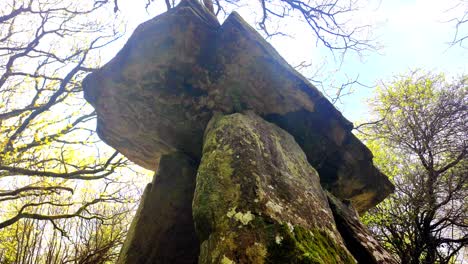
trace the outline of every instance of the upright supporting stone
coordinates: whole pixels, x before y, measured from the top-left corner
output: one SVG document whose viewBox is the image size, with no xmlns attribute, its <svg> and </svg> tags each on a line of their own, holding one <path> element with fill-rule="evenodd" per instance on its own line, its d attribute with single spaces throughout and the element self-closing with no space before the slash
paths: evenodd
<svg viewBox="0 0 468 264">
<path fill-rule="evenodd" d="M 221 263 L 225 264 L 238 263 L 357 263 L 346 248 L 335 226 L 334 220 L 325 194 L 321 188 L 318 174 L 308 162 L 305 155 L 291 135 L 275 125 L 269 123 L 252 113 L 223 116 L 216 116 L 211 120 L 205 133 L 202 159 L 198 170 L 196 188 L 193 203 L 193 211 L 196 230 L 202 242 L 199 263 Z"/>
<path fill-rule="evenodd" d="M 152 184 L 148 184 L 120 254 L 118 263 L 125 264 L 170 264 L 174 263 L 183 264 L 196 264 L 199 252 L 199 244 L 194 227 L 191 208 L 196 177 L 197 163 L 182 153 L 173 153 L 161 157 L 159 169 Z"/>
<path fill-rule="evenodd" d="M 352 125 L 320 92 L 281 57 L 276 50 L 234 11 L 222 24 L 197 0 L 183 0 L 174 8 L 140 25 L 119 53 L 103 67 L 87 76 L 83 83 L 84 97 L 95 107 L 97 115 L 97 132 L 101 139 L 118 150 L 132 161 L 148 169 L 160 169 L 153 184 L 148 187 L 121 253 L 119 263 L 196 263 L 200 248 L 195 233 L 191 210 L 193 196 L 193 219 L 202 242 L 199 263 L 354 263 L 356 259 L 369 263 L 354 249 L 355 259 L 350 255 L 337 228 L 322 186 L 340 199 L 347 200 L 361 213 L 376 205 L 395 189 L 390 181 L 374 166 L 370 150 L 352 134 Z M 194 197 L 196 163 L 176 151 L 202 161 L 198 171 L 196 192 Z M 371 250 L 358 241 L 346 240 L 349 245 Z M 359 227 L 351 232 L 351 237 L 362 233 Z M 251 111 L 247 114 L 230 114 Z"/>
<path fill-rule="evenodd" d="M 328 192 L 327 195 L 335 220 L 337 227 L 343 238 L 347 246 L 347 247 L 357 260 L 359 263 L 372 264 L 396 264 L 397 262 L 373 237 L 364 225 L 360 222 L 358 214 L 351 204 L 345 204 Z"/>
</svg>

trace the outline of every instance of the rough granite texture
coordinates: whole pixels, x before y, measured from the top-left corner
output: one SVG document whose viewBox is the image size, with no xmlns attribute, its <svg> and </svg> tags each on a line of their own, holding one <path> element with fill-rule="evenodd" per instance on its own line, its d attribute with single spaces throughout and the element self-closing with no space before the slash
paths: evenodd
<svg viewBox="0 0 468 264">
<path fill-rule="evenodd" d="M 396 264 L 398 263 L 379 243 L 370 233 L 364 225 L 360 222 L 358 214 L 351 204 L 346 204 L 327 192 L 327 196 L 335 219 L 336 225 L 345 242 L 347 247 L 359 263 L 372 264 Z"/>
<path fill-rule="evenodd" d="M 183 152 L 198 161 L 201 157 L 203 135 L 206 125 L 216 111 L 227 114 L 249 110 L 276 124 L 291 134 L 304 151 L 311 165 L 319 172 L 322 185 L 337 197 L 350 200 L 359 212 L 363 212 L 385 198 L 394 188 L 387 178 L 373 166 L 371 153 L 351 132 L 352 126 L 315 87 L 297 72 L 252 28 L 236 13 L 232 13 L 221 26 L 215 17 L 195 0 L 185 0 L 175 8 L 140 25 L 116 57 L 99 70 L 89 75 L 83 83 L 86 98 L 96 109 L 98 118 L 97 131 L 101 138 L 136 163 L 149 169 L 155 169 L 161 155 L 177 151 Z"/>
<path fill-rule="evenodd" d="M 373 164 L 371 152 L 351 133 L 352 125 L 319 91 L 297 72 L 252 28 L 238 14 L 232 13 L 221 26 L 215 17 L 196 0 L 183 0 L 177 7 L 140 25 L 116 57 L 100 69 L 86 77 L 83 84 L 86 99 L 95 107 L 97 115 L 97 133 L 107 143 L 141 166 L 158 171 L 153 181 L 146 189 L 119 257 L 119 264 L 219 263 L 223 264 L 348 263 L 395 263 L 388 253 L 372 238 L 359 220 L 356 211 L 364 212 L 385 198 L 395 187 Z M 349 201 L 352 205 L 345 205 L 340 200 Z"/>
<path fill-rule="evenodd" d="M 291 135 L 275 125 L 265 121 L 252 112 L 244 114 L 238 113 L 226 116 L 216 115 L 210 123 L 205 133 L 202 159 L 198 170 L 193 205 L 193 212 L 196 230 L 201 241 L 199 264 L 214 263 L 328 263 L 357 263 L 345 246 L 336 227 L 326 196 L 320 185 L 319 175 L 308 162 L 304 153 Z"/>
<path fill-rule="evenodd" d="M 180 152 L 162 156 L 159 168 L 152 183 L 148 184 L 141 200 L 139 207 L 131 225 L 117 263 L 122 264 L 163 264 L 167 263 L 188 264 L 196 264 L 199 253 L 199 241 L 196 235 L 192 217 L 192 210 L 191 206 L 194 192 L 197 163 Z"/>
</svg>

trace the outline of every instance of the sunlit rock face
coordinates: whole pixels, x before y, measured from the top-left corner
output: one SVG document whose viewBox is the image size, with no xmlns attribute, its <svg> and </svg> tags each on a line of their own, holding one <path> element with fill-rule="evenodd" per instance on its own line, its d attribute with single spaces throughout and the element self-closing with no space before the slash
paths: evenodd
<svg viewBox="0 0 468 264">
<path fill-rule="evenodd" d="M 338 231 L 325 194 L 321 188 L 318 174 L 308 162 L 305 155 L 292 136 L 283 130 L 252 113 L 243 114 L 238 113 L 226 116 L 215 116 L 206 129 L 202 160 L 198 169 L 196 188 L 193 203 L 193 212 L 196 229 L 201 241 L 200 264 L 211 263 L 222 263 L 223 259 L 235 263 L 357 263 L 345 246 Z"/>
<path fill-rule="evenodd" d="M 352 126 L 314 86 L 298 73 L 253 29 L 234 12 L 222 25 L 196 0 L 184 0 L 175 8 L 140 25 L 116 57 L 99 70 L 87 76 L 83 83 L 85 98 L 95 107 L 97 114 L 97 132 L 102 139 L 136 163 L 148 169 L 158 169 L 161 175 L 145 193 L 120 257 L 120 263 L 285 263 L 291 257 L 301 263 L 353 263 L 362 257 L 348 245 L 359 245 L 359 241 L 349 240 L 343 226 L 354 226 L 339 219 L 339 213 L 332 211 L 322 188 L 330 192 L 336 201 L 347 200 L 360 212 L 364 212 L 385 198 L 393 189 L 392 183 L 373 165 L 371 152 L 351 132 Z M 351 233 L 357 236 L 361 229 L 349 228 Z M 177 238 L 180 233 L 188 234 L 187 240 Z M 356 216 L 345 214 L 344 219 Z M 323 262 L 306 262 L 319 259 Z M 188 250 L 176 253 L 181 248 Z"/>
<path fill-rule="evenodd" d="M 199 159 L 201 147 L 203 131 L 212 114 L 208 109 L 203 107 L 199 101 L 206 96 L 207 71 L 201 64 L 205 53 L 210 51 L 204 45 L 214 39 L 219 28 L 217 20 L 208 13 L 195 1 L 186 1 L 172 10 L 140 25 L 135 31 L 122 50 L 107 64 L 101 69 L 87 77 L 83 83 L 86 99 L 95 107 L 98 114 L 97 132 L 103 140 L 120 151 L 134 162 L 146 168 L 155 170 L 161 155 L 179 150 Z"/>
<path fill-rule="evenodd" d="M 360 213 L 381 201 L 394 187 L 372 164 L 372 154 L 351 132 L 352 126 L 317 89 L 298 73 L 253 29 L 234 12 L 222 25 L 196 1 L 184 1 L 178 7 L 139 26 L 118 55 L 101 69 L 87 77 L 83 84 L 86 98 L 96 108 L 98 115 L 98 132 L 101 138 L 133 161 L 148 169 L 155 169 L 162 154 L 178 151 L 186 153 L 196 159 L 200 159 L 204 129 L 214 112 L 231 113 L 250 110 L 281 127 L 293 135 L 306 154 L 309 161 L 319 173 L 323 185 L 338 197 L 351 200 Z"/>
</svg>

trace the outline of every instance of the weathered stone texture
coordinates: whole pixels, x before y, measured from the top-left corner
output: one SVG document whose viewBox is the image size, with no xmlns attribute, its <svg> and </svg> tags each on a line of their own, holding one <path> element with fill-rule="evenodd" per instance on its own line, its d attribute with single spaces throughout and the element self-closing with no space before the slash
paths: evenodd
<svg viewBox="0 0 468 264">
<path fill-rule="evenodd" d="M 345 204 L 328 192 L 327 196 L 335 219 L 336 225 L 348 248 L 359 263 L 372 264 L 397 264 L 397 262 L 375 239 L 364 225 L 360 222 L 358 214 L 351 204 Z"/>
<path fill-rule="evenodd" d="M 140 25 L 117 56 L 95 73 L 88 76 L 83 83 L 85 98 L 95 107 L 98 114 L 97 131 L 100 137 L 110 145 L 115 147 L 134 162 L 148 169 L 156 169 L 160 156 L 179 150 L 194 157 L 199 156 L 201 150 L 203 131 L 212 114 L 200 104 L 200 96 L 206 94 L 206 88 L 202 84 L 207 82 L 207 71 L 200 63 L 208 50 L 205 45 L 215 38 L 215 34 L 219 26 L 217 20 L 194 1 L 185 1 L 182 5 Z"/>
<path fill-rule="evenodd" d="M 155 169 L 160 156 L 175 151 L 184 152 L 196 159 L 200 159 L 204 130 L 213 113 L 218 112 L 227 114 L 250 110 L 292 134 L 307 156 L 308 160 L 320 174 L 322 185 L 338 197 L 351 200 L 358 211 L 362 212 L 376 204 L 392 191 L 393 187 L 386 177 L 373 166 L 371 153 L 351 132 L 352 126 L 319 91 L 297 72 L 252 28 L 237 13 L 232 13 L 222 25 L 204 8 L 195 0 L 187 0 L 168 12 L 140 25 L 118 55 L 101 69 L 87 77 L 83 84 L 86 99 L 95 106 L 98 116 L 98 133 L 102 139 L 120 151 L 134 162 L 150 169 Z"/>
<path fill-rule="evenodd" d="M 393 189 L 393 185 L 373 164 L 371 152 L 351 133 L 352 125 L 319 91 L 297 72 L 252 28 L 235 12 L 222 24 L 196 0 L 184 0 L 175 8 L 139 26 L 117 56 L 99 70 L 87 76 L 83 83 L 85 98 L 95 107 L 97 114 L 97 132 L 102 139 L 136 163 L 148 169 L 159 169 L 153 183 L 148 185 L 119 258 L 119 263 L 224 263 L 374 263 L 394 263 L 390 256 L 371 238 L 353 210 L 364 212 L 385 198 Z M 343 205 L 340 200 L 348 200 L 354 207 Z M 322 188 L 330 192 L 328 199 Z"/>
<path fill-rule="evenodd" d="M 122 249 L 117 263 L 126 264 L 168 264 L 172 263 L 189 264 L 196 264 L 199 253 L 199 241 L 196 235 L 193 222 L 191 206 L 194 192 L 197 163 L 182 153 L 174 153 L 162 156 L 159 168 L 152 183 L 146 188 Z"/>
<path fill-rule="evenodd" d="M 321 188 L 318 174 L 308 162 L 305 155 L 292 136 L 275 125 L 267 122 L 250 111 L 245 114 L 236 114 L 225 116 L 215 116 L 206 130 L 202 159 L 197 174 L 197 181 L 193 204 L 194 219 L 197 232 L 202 243 L 199 263 L 356 263 L 346 248 L 336 228 L 325 194 Z"/>
</svg>

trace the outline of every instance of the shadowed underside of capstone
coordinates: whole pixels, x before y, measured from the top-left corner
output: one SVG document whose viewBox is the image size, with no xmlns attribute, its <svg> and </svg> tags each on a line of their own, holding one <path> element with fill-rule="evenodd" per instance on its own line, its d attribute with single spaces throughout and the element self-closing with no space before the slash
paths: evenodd
<svg viewBox="0 0 468 264">
<path fill-rule="evenodd" d="M 322 185 L 339 198 L 350 200 L 359 212 L 363 212 L 385 198 L 394 188 L 387 178 L 374 167 L 371 153 L 351 132 L 352 126 L 317 89 L 298 73 L 253 29 L 234 12 L 221 26 L 214 16 L 195 0 L 185 0 L 175 8 L 140 25 L 116 57 L 99 70 L 87 77 L 83 83 L 86 98 L 96 109 L 98 118 L 97 132 L 103 140 L 143 167 L 155 170 L 161 155 L 178 151 L 185 153 L 196 160 L 200 160 L 204 130 L 213 113 L 218 112 L 226 114 L 249 110 L 289 132 L 305 152 L 310 163 L 319 172 Z"/>
</svg>

